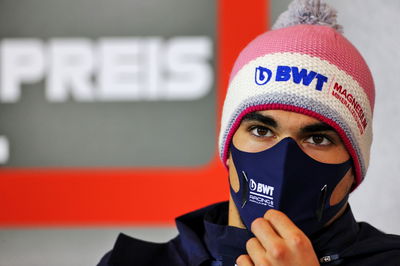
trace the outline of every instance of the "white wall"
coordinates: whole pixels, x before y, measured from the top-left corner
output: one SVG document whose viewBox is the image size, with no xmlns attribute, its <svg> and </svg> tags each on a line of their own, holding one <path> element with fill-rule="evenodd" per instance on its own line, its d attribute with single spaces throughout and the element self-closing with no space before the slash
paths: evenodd
<svg viewBox="0 0 400 266">
<path fill-rule="evenodd" d="M 370 166 L 364 183 L 351 195 L 350 201 L 357 220 L 367 221 L 378 228 L 386 232 L 400 234 L 400 107 L 400 7 L 400 0 L 383 0 L 379 1 L 373 0 L 336 0 L 329 2 L 339 10 L 338 20 L 344 26 L 344 34 L 360 51 L 369 65 L 375 80 L 376 98 L 373 124 L 374 134 Z"/>
</svg>

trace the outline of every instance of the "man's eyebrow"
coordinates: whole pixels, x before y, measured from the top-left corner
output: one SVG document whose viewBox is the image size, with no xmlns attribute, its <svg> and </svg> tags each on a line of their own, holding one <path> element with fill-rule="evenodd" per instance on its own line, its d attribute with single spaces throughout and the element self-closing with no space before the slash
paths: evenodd
<svg viewBox="0 0 400 266">
<path fill-rule="evenodd" d="M 261 113 L 254 112 L 252 112 L 247 114 L 243 117 L 242 121 L 257 121 L 269 126 L 276 128 L 278 127 L 278 122 L 277 124 L 276 120 L 269 116 L 260 114 Z"/>
<path fill-rule="evenodd" d="M 301 132 L 304 133 L 311 133 L 325 131 L 331 131 L 336 132 L 336 130 L 334 128 L 327 124 L 320 122 L 318 123 L 317 123 L 305 126 L 306 127 L 301 128 Z"/>
</svg>

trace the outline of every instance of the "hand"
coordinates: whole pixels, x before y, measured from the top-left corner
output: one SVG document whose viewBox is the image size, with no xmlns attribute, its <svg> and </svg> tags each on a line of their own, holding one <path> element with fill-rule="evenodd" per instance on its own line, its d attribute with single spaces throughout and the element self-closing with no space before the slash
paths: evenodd
<svg viewBox="0 0 400 266">
<path fill-rule="evenodd" d="M 283 213 L 272 209 L 267 211 L 263 218 L 259 218 L 254 221 L 251 226 L 251 230 L 255 236 L 247 242 L 246 247 L 248 254 L 239 256 L 236 262 L 238 266 L 259 265 L 267 266 L 272 265 L 276 266 L 279 265 L 290 266 L 294 265 L 298 266 L 302 265 L 309 266 L 319 265 L 319 263 L 310 241 L 304 233 Z"/>
</svg>

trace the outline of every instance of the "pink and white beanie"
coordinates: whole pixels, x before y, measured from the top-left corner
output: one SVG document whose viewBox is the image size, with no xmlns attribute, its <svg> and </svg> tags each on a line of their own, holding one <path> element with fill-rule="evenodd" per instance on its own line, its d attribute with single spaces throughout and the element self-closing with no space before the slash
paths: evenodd
<svg viewBox="0 0 400 266">
<path fill-rule="evenodd" d="M 289 7 L 288 11 L 282 14 L 271 31 L 262 34 L 248 44 L 242 51 L 236 61 L 232 70 L 228 89 L 223 108 L 219 141 L 220 157 L 224 163 L 228 156 L 229 146 L 233 136 L 240 124 L 243 116 L 254 111 L 278 109 L 301 113 L 315 118 L 331 126 L 337 131 L 353 160 L 356 180 L 356 187 L 362 182 L 368 168 L 372 138 L 372 119 L 374 106 L 375 92 L 374 85 L 371 73 L 365 61 L 357 50 L 341 33 L 341 26 L 336 24 L 336 11 L 325 4 L 314 0 L 296 0 Z"/>
</svg>

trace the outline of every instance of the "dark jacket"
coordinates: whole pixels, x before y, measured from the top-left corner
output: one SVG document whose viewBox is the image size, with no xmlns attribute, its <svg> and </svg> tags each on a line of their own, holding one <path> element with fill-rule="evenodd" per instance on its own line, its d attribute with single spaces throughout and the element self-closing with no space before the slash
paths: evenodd
<svg viewBox="0 0 400 266">
<path fill-rule="evenodd" d="M 246 254 L 245 243 L 252 235 L 248 230 L 227 226 L 228 212 L 228 205 L 225 201 L 187 214 L 177 218 L 176 223 L 179 232 L 178 236 L 166 243 L 153 243 L 131 238 L 123 234 L 119 235 L 113 249 L 103 257 L 98 266 L 117 266 L 150 265 L 176 266 L 183 265 L 197 266 L 202 265 L 235 265 L 236 258 L 242 254 Z M 370 265 L 389 266 L 400 266 L 400 236 L 391 235 L 383 233 L 366 223 L 356 223 L 349 206 L 344 214 L 328 227 L 310 238 L 313 244 L 314 249 L 322 265 L 339 265 L 366 266 Z"/>
</svg>

